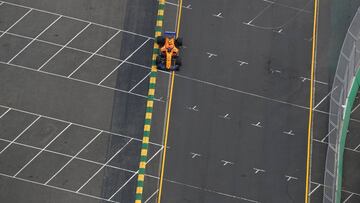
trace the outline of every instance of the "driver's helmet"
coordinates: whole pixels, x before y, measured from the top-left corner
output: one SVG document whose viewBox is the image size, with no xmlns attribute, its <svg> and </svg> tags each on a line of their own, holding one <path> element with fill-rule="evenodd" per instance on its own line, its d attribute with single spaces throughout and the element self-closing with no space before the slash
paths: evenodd
<svg viewBox="0 0 360 203">
<path fill-rule="evenodd" d="M 174 38 L 169 38 L 168 40 L 168 44 L 167 42 L 165 46 L 166 46 L 166 47 L 169 51 L 174 48 L 175 44 L 175 42 Z"/>
</svg>

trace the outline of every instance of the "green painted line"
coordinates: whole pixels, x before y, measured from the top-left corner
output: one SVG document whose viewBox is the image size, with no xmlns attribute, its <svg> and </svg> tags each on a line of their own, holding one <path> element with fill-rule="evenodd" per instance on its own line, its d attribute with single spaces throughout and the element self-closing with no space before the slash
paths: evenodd
<svg viewBox="0 0 360 203">
<path fill-rule="evenodd" d="M 160 26 L 156 26 L 155 28 L 155 32 L 162 32 L 162 27 Z M 160 19 L 160 21 L 161 21 L 161 20 Z"/>
<path fill-rule="evenodd" d="M 150 89 L 155 89 L 156 84 L 154 83 L 150 83 L 149 86 Z"/>
<path fill-rule="evenodd" d="M 164 16 L 159 16 L 158 15 L 157 20 L 164 20 Z"/>
<path fill-rule="evenodd" d="M 163 4 L 159 3 L 158 10 L 164 10 L 165 8 L 165 4 Z"/>
<path fill-rule="evenodd" d="M 359 69 L 355 77 L 352 85 L 350 91 L 347 102 L 345 108 L 345 117 L 344 115 L 343 125 L 341 129 L 340 141 L 339 146 L 339 152 L 338 171 L 337 178 L 336 197 L 336 203 L 340 203 L 341 201 L 342 180 L 343 174 L 343 159 L 344 155 L 345 143 L 347 135 L 347 132 L 349 125 L 351 115 L 351 111 L 360 85 L 360 71 Z"/>
<path fill-rule="evenodd" d="M 147 157 L 142 157 L 141 156 L 140 161 L 146 161 L 147 159 Z"/>
<path fill-rule="evenodd" d="M 151 119 L 145 119 L 145 124 L 151 125 Z"/>
<path fill-rule="evenodd" d="M 143 181 L 139 181 L 138 184 L 139 187 L 143 187 L 144 185 Z"/>
<path fill-rule="evenodd" d="M 145 174 L 145 169 L 141 168 L 139 168 L 139 174 Z M 140 181 L 139 180 L 139 182 L 140 182 Z"/>
<path fill-rule="evenodd" d="M 148 149 L 148 144 L 144 143 L 142 145 L 142 149 Z"/>
</svg>

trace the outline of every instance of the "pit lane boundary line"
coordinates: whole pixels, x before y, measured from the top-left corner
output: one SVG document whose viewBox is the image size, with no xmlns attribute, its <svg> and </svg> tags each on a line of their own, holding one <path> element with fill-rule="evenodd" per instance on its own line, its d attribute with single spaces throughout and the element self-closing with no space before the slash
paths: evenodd
<svg viewBox="0 0 360 203">
<path fill-rule="evenodd" d="M 146 108 L 144 127 L 140 159 L 138 174 L 136 192 L 135 199 L 135 203 L 141 203 L 142 201 L 145 174 L 146 164 L 148 157 L 148 152 L 150 135 L 151 129 L 152 117 L 154 102 L 154 98 L 156 85 L 157 75 L 156 58 L 159 51 L 159 47 L 155 40 L 153 48 L 151 69 L 149 85 Z M 155 38 L 162 35 L 162 32 L 164 20 L 165 0 L 159 0 L 156 22 L 155 31 Z"/>
<path fill-rule="evenodd" d="M 317 35 L 318 9 L 319 11 L 318 6 L 319 0 L 314 0 L 314 12 L 313 23 L 312 44 L 312 54 L 311 69 L 310 88 L 309 111 L 308 126 L 307 147 L 306 168 L 306 173 L 305 194 L 305 203 L 309 203 L 309 191 L 311 175 L 310 173 L 311 167 L 311 159 L 312 141 L 311 143 L 312 138 L 313 118 L 313 111 L 314 97 L 315 91 L 314 87 L 315 75 L 316 57 Z"/>
</svg>

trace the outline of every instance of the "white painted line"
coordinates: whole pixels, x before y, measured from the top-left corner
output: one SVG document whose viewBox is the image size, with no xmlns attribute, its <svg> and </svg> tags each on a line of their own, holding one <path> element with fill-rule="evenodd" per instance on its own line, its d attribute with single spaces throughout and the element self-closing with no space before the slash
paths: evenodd
<svg viewBox="0 0 360 203">
<path fill-rule="evenodd" d="M 283 34 L 283 30 L 282 26 L 283 28 L 286 24 L 281 26 L 275 27 L 267 27 L 255 25 L 248 22 L 243 22 L 243 24 L 248 26 L 260 29 L 265 30 L 271 31 L 278 34 Z"/>
<path fill-rule="evenodd" d="M 288 183 L 290 180 L 298 180 L 298 178 L 291 176 L 285 175 L 285 176 L 287 180 Z"/>
<path fill-rule="evenodd" d="M 243 94 L 271 101 L 289 105 L 307 110 L 308 110 L 308 107 L 303 106 L 271 98 L 252 93 L 247 92 L 224 86 L 190 77 L 178 74 L 176 74 L 176 76 L 189 80 L 216 87 Z M 83 82 L 91 85 L 95 85 L 109 89 L 121 92 L 127 93 L 145 98 L 147 98 L 147 96 L 143 95 L 141 95 L 110 87 L 102 85 L 98 85 L 95 83 L 90 82 L 78 79 L 71 78 L 67 78 L 73 80 L 80 82 Z M 134 63 L 132 62 L 126 61 L 125 63 L 129 64 L 148 69 L 152 69 L 151 68 L 143 65 Z M 122 62 L 122 60 L 115 58 L 99 54 L 95 54 L 98 56 L 115 60 Z M 7 64 L 10 65 L 29 70 L 34 71 L 34 69 L 19 65 L 13 64 Z M 90 52 L 83 50 L 71 47 L 68 46 L 67 48 L 86 53 L 92 54 L 92 52 Z M 50 75 L 66 78 L 65 76 L 60 75 L 43 71 L 39 71 L 41 72 Z M 41 40 L 36 40 L 38 41 L 50 44 L 57 46 L 64 46 L 58 44 Z M 10 34 L 16 36 L 17 36 L 29 39 L 33 39 L 32 38 L 12 33 Z M 318 110 L 314 110 L 318 112 L 329 115 L 329 112 L 325 112 Z M 159 72 L 166 73 L 164 74 L 169 74 L 169 72 L 159 70 Z M 154 99 L 157 101 L 163 102 L 165 101 L 158 99 Z M 359 121 L 355 119 L 350 119 L 359 122 Z M 0 61 L 0 63 L 5 64 L 7 63 L 5 63 Z"/>
<path fill-rule="evenodd" d="M 0 2 L 0 7 L 3 3 L 5 2 Z"/>
<path fill-rule="evenodd" d="M 22 171 L 34 160 L 46 149 L 47 149 L 48 146 L 53 142 L 65 131 L 72 125 L 70 124 L 68 124 L 67 127 L 66 127 L 59 133 L 41 150 L 29 161 L 16 173 L 15 174 L 13 177 L 15 177 Z"/>
<path fill-rule="evenodd" d="M 110 159 L 95 172 L 85 183 L 81 186 L 80 187 L 76 192 L 78 192 L 93 179 L 105 166 L 109 166 L 108 165 L 124 148 L 134 139 L 130 139 L 127 143 L 116 152 Z"/>
<path fill-rule="evenodd" d="M 183 7 L 188 9 L 192 9 L 191 6 L 191 4 L 186 5 L 188 6 L 183 6 Z"/>
<path fill-rule="evenodd" d="M 69 46 L 66 46 L 66 48 L 81 52 L 88 54 L 92 54 L 95 52 L 92 52 L 77 48 Z M 103 57 L 104 58 L 111 59 L 116 61 L 123 62 L 123 60 L 109 56 L 104 55 L 102 54 L 96 53 L 95 56 Z M 36 39 L 36 41 L 41 42 L 52 45 L 60 47 L 63 47 L 64 45 L 39 39 Z M 146 66 L 128 61 L 125 61 L 125 63 L 133 65 L 137 67 L 139 67 L 151 70 L 151 67 Z M 11 32 L 7 32 L 8 35 L 10 35 L 26 39 L 30 39 L 31 40 L 35 38 L 13 33 Z M 167 71 L 157 70 L 160 72 L 167 74 L 169 74 L 169 72 Z M 4 32 L 2 31 L 0 30 L 0 32 Z M 80 34 L 79 32 L 78 34 Z"/>
<path fill-rule="evenodd" d="M 333 128 L 332 130 L 328 132 L 328 133 L 321 141 L 321 142 L 325 142 L 325 139 L 337 128 Z"/>
<path fill-rule="evenodd" d="M 222 16 L 222 12 L 217 13 L 219 14 L 213 14 L 212 16 L 219 18 L 225 18 Z"/>
<path fill-rule="evenodd" d="M 252 168 L 256 171 L 253 173 L 258 174 L 260 172 L 261 173 L 265 173 L 266 171 L 262 169 L 254 168 Z"/>
<path fill-rule="evenodd" d="M 130 58 L 139 50 L 150 40 L 149 38 L 146 40 L 135 50 L 127 57 L 112 71 L 99 82 L 98 85 L 102 85 L 100 84 L 102 83 L 112 74 L 124 63 Z"/>
<path fill-rule="evenodd" d="M 296 134 L 292 131 L 294 130 L 289 130 L 291 131 L 286 132 L 288 131 L 285 131 L 282 133 L 293 136 Z"/>
<path fill-rule="evenodd" d="M 137 172 L 133 174 L 120 188 L 112 195 L 107 199 L 108 201 L 112 199 L 120 190 L 128 184 L 131 180 L 132 179 L 139 173 Z"/>
<path fill-rule="evenodd" d="M 346 193 L 352 194 L 358 196 L 360 196 L 360 194 L 358 193 L 353 192 L 346 190 L 342 189 L 344 190 L 340 190 Z M 314 182 L 315 181 L 311 181 L 311 183 L 318 184 L 324 187 L 328 187 L 324 185 L 325 184 Z"/>
<path fill-rule="evenodd" d="M 262 0 L 265 2 L 272 4 L 279 5 L 279 6 L 288 8 L 299 11 L 299 12 L 303 12 L 311 14 L 312 12 L 313 11 L 309 11 L 304 9 L 306 6 L 303 8 L 299 8 L 291 6 L 277 2 L 272 1 L 268 0 Z"/>
<path fill-rule="evenodd" d="M 5 115 L 12 109 L 10 108 L 8 108 L 0 117 L 0 119 Z"/>
<path fill-rule="evenodd" d="M 206 53 L 208 56 L 208 58 L 217 57 L 219 55 L 212 53 L 208 52 Z"/>
<path fill-rule="evenodd" d="M 147 199 L 146 199 L 144 203 L 147 203 L 158 193 L 159 189 L 158 189 Z"/>
<path fill-rule="evenodd" d="M 232 118 L 228 115 L 231 115 L 228 113 L 224 115 L 221 115 L 218 117 L 229 120 Z"/>
<path fill-rule="evenodd" d="M 28 10 L 21 18 L 20 18 L 13 24 L 0 35 L 0 38 L 4 35 L 11 29 L 19 22 L 30 13 L 33 9 Z"/>
<path fill-rule="evenodd" d="M 301 82 L 310 81 L 310 79 L 305 77 L 298 77 L 303 81 Z M 316 80 L 313 81 L 316 83 L 318 83 L 324 85 L 328 85 L 328 83 Z"/>
<path fill-rule="evenodd" d="M 72 161 L 88 146 L 104 131 L 101 131 L 92 139 L 81 149 L 65 164 L 51 177 L 45 182 L 45 186 L 46 185 L 57 175 Z"/>
<path fill-rule="evenodd" d="M 29 125 L 16 137 L 3 149 L 1 150 L 0 154 L 1 154 L 12 144 L 25 132 L 35 123 L 42 117 L 40 116 L 39 116 Z"/>
<path fill-rule="evenodd" d="M 10 107 L 6 106 L 0 104 L 0 107 L 8 108 L 12 108 L 12 110 L 29 114 L 34 115 L 40 117 L 47 118 L 53 120 L 68 123 L 72 123 L 70 124 L 74 125 L 92 130 L 98 131 L 102 131 L 105 133 L 107 133 L 122 137 L 139 141 L 142 141 L 142 139 L 134 138 L 117 133 L 104 130 L 88 126 L 77 123 L 72 122 L 56 118 L 44 115 L 42 115 L 35 113 L 23 110 Z M 158 146 L 162 147 L 164 146 L 156 143 L 150 142 L 148 143 Z M 37 118 L 36 120 L 38 120 Z"/>
<path fill-rule="evenodd" d="M 360 148 L 360 143 L 356 148 L 353 149 L 356 151 L 358 151 L 359 146 Z"/>
<path fill-rule="evenodd" d="M 259 98 L 266 100 L 275 102 L 289 105 L 295 107 L 301 108 L 307 110 L 308 110 L 308 107 L 303 106 L 287 102 L 263 96 L 257 94 L 251 93 L 236 89 L 228 87 L 210 82 L 197 79 L 182 75 L 178 74 L 176 74 L 176 76 L 193 81 L 208 85 L 216 87 L 223 89 L 227 89 L 226 90 L 235 92 L 251 96 Z"/>
<path fill-rule="evenodd" d="M 255 127 L 262 128 L 264 127 L 260 124 L 262 123 L 260 122 L 256 123 L 257 124 L 253 123 L 251 125 Z"/>
<path fill-rule="evenodd" d="M 29 145 L 21 143 L 19 143 L 15 141 L 14 140 L 13 144 L 29 148 L 38 150 L 42 150 L 42 148 Z M 59 155 L 60 155 L 71 158 L 73 156 L 65 154 L 62 153 L 49 150 L 45 150 L 47 149 L 43 150 L 46 152 L 53 153 Z M 1 138 L 0 138 L 0 140 L 6 142 L 10 143 L 12 141 L 10 140 L 5 139 Z"/>
<path fill-rule="evenodd" d="M 345 203 L 351 198 L 353 194 L 351 194 L 342 202 Z"/>
<path fill-rule="evenodd" d="M 360 106 L 360 102 L 351 112 L 352 113 L 356 111 Z"/>
<path fill-rule="evenodd" d="M 312 194 L 322 185 L 318 184 L 309 194 L 308 196 L 312 196 L 310 195 Z"/>
<path fill-rule="evenodd" d="M 36 39 L 36 41 L 42 42 L 47 44 L 56 46 L 60 47 L 64 47 L 64 45 L 59 44 L 52 42 L 47 41 L 39 39 Z M 81 49 L 69 46 L 66 46 L 66 48 L 77 51 L 89 54 L 93 54 L 93 52 L 88 51 Z M 101 57 L 114 60 L 117 61 L 122 62 L 123 60 L 109 56 L 104 55 L 97 53 L 94 55 Z M 35 38 L 33 38 L 22 35 L 9 32 L 7 32 L 7 34 L 15 36 L 22 38 L 29 39 L 31 40 Z M 145 69 L 150 69 L 150 67 L 146 67 L 146 66 L 130 62 L 126 62 L 126 63 L 134 65 L 138 67 L 147 68 Z M 161 71 L 160 72 L 168 73 L 169 72 Z M 1 29 L 0 32 L 2 32 Z M 80 34 L 79 32 L 78 34 Z"/>
<path fill-rule="evenodd" d="M 272 4 L 270 4 L 263 9 L 253 18 L 248 22 L 244 23 L 246 24 L 250 24 L 248 25 L 252 24 L 252 22 L 262 15 L 264 12 L 272 6 Z"/>
<path fill-rule="evenodd" d="M 249 63 L 244 61 L 238 60 L 236 61 L 241 64 L 239 65 L 241 66 L 250 64 Z"/>
<path fill-rule="evenodd" d="M 11 176 L 6 174 L 0 173 L 0 175 L 5 177 L 12 178 L 26 182 L 31 183 L 38 185 L 44 186 L 49 188 L 56 189 L 62 191 L 68 192 L 80 195 L 92 198 L 104 201 L 109 201 L 103 198 L 87 194 L 66 189 L 55 186 L 49 185 L 45 185 L 42 183 L 37 182 L 25 179 L 24 178 L 14 177 Z M 119 203 L 121 202 L 111 201 L 110 199 L 110 202 L 115 203 Z"/>
<path fill-rule="evenodd" d="M 44 74 L 54 76 L 63 78 L 79 82 L 94 86 L 102 87 L 107 89 L 115 91 L 120 92 L 137 96 L 147 99 L 147 96 L 135 93 L 130 92 L 123 90 L 110 87 L 103 85 L 99 85 L 95 83 L 79 79 L 73 78 L 68 78 L 65 76 L 54 73 L 48 72 L 41 70 L 37 70 L 27 67 L 21 65 L 13 64 L 8 64 L 5 62 L 0 61 L 0 64 L 4 64 L 9 65 L 20 68 L 32 71 L 36 71 Z M 155 98 L 154 101 L 164 102 L 160 100 Z"/>
<path fill-rule="evenodd" d="M 338 86 L 337 86 L 334 88 L 321 100 L 314 108 L 315 109 L 324 101 L 325 101 L 326 98 L 330 96 L 332 92 L 336 90 Z"/>
<path fill-rule="evenodd" d="M 148 76 L 152 73 L 150 72 L 142 79 L 133 87 L 128 91 L 131 92 L 140 84 L 148 77 L 150 77 Z"/>
<path fill-rule="evenodd" d="M 280 73 L 278 74 L 283 73 L 281 71 L 276 69 L 270 68 L 270 72 L 273 74 L 276 73 Z"/>
<path fill-rule="evenodd" d="M 198 112 L 199 110 L 197 105 L 195 105 L 191 107 L 187 107 L 188 110 L 192 110 L 193 111 Z"/>
<path fill-rule="evenodd" d="M 39 37 L 45 32 L 53 25 L 61 18 L 62 18 L 61 14 L 60 16 L 57 17 L 59 18 L 57 18 L 49 25 L 41 32 L 31 41 L 24 47 L 14 56 L 7 62 L 9 64 L 19 55 L 28 47 Z"/>
<path fill-rule="evenodd" d="M 233 165 L 234 163 L 229 161 L 223 160 L 220 161 L 224 164 L 222 165 L 225 166 L 229 164 L 229 165 Z"/>
<path fill-rule="evenodd" d="M 167 4 L 178 7 L 180 6 L 178 4 L 167 1 L 164 3 Z M 183 5 L 182 7 L 190 10 L 192 9 L 191 6 L 191 4 L 190 4 L 186 6 Z"/>
<path fill-rule="evenodd" d="M 63 15 L 64 17 L 78 21 L 79 21 L 87 23 L 91 23 L 91 24 L 106 28 L 110 29 L 119 30 L 123 32 L 125 32 L 134 35 L 150 39 L 155 39 L 152 37 L 148 36 L 133 32 L 116 28 L 114 27 L 102 24 L 89 21 L 74 17 Z M 56 15 L 61 15 L 61 14 L 48 11 L 43 10 L 30 7 L 22 5 L 9 2 L 5 1 L 3 1 L 7 4 L 19 7 L 30 9 L 41 12 Z"/>
<path fill-rule="evenodd" d="M 150 161 L 154 158 L 163 150 L 164 146 L 163 146 L 150 158 L 147 162 L 147 164 L 151 162 Z M 167 148 L 169 148 L 168 146 Z"/>
<path fill-rule="evenodd" d="M 189 153 L 192 155 L 192 159 L 196 158 L 197 157 L 201 157 L 201 155 L 197 153 L 191 152 Z"/>
<path fill-rule="evenodd" d="M 280 29 L 276 31 L 275 29 L 274 31 L 280 34 L 282 33 L 283 29 L 284 28 L 280 28 Z"/>
<path fill-rule="evenodd" d="M 179 185 L 202 191 L 203 191 L 216 194 L 217 195 L 223 196 L 239 200 L 243 200 L 248 202 L 257 203 L 261 203 L 258 201 L 247 198 L 226 193 L 213 190 L 200 187 L 191 185 L 190 184 L 182 183 L 180 182 L 167 179 L 164 179 L 164 181 L 178 185 Z M 160 178 L 150 175 L 146 175 L 146 176 L 158 179 Z"/>
<path fill-rule="evenodd" d="M 317 142 L 328 145 L 328 143 L 323 141 L 312 138 L 314 139 L 311 140 Z M 352 151 L 356 153 L 360 153 L 360 151 L 355 150 L 347 147 L 343 147 L 347 150 Z"/>
<path fill-rule="evenodd" d="M 344 192 L 349 193 L 353 195 L 360 196 L 360 194 L 359 193 L 351 192 L 347 190 L 341 190 Z"/>
<path fill-rule="evenodd" d="M 90 160 L 88 159 L 77 157 L 74 158 L 74 159 L 86 162 L 95 164 L 96 165 L 103 166 L 104 164 L 99 162 Z M 59 152 L 54 151 L 45 149 L 44 151 L 47 152 L 63 156 L 71 158 L 75 157 L 74 156 L 66 154 Z M 136 171 L 129 170 L 124 168 L 118 167 L 112 165 L 108 165 L 107 167 L 119 170 L 125 171 L 131 173 L 136 173 Z M 29 145 L 16 142 L 13 142 L 13 144 L 19 145 L 25 147 L 32 148 L 30 149 L 42 150 L 42 148 L 37 147 Z M 9 143 L 12 141 L 1 138 L 0 139 L 2 141 L 4 141 Z"/>
<path fill-rule="evenodd" d="M 139 173 L 139 170 L 135 172 L 134 173 L 132 177 L 131 176 L 129 180 L 125 182 L 123 186 L 122 186 L 112 194 L 109 198 L 109 200 L 113 198 L 129 181 L 130 183 L 130 181 L 133 177 Z M 163 147 L 161 147 L 146 163 L 147 164 L 161 151 L 163 150 Z"/>
<path fill-rule="evenodd" d="M 104 43 L 94 52 L 84 61 L 72 72 L 67 76 L 69 78 L 70 77 L 79 69 L 87 62 L 96 54 L 106 45 L 116 36 L 122 31 L 118 31 L 113 35 Z"/>
<path fill-rule="evenodd" d="M 53 55 L 43 64 L 36 70 L 40 70 L 50 61 L 58 54 L 66 47 L 77 37 L 92 24 L 87 24 L 85 27 L 72 38 L 64 45 Z"/>
<path fill-rule="evenodd" d="M 233 91 L 239 93 L 248 95 L 271 101 L 289 105 L 291 106 L 298 107 L 303 109 L 308 110 L 308 107 L 303 106 L 271 98 L 252 93 L 247 92 L 228 87 L 205 81 L 178 74 L 176 74 L 176 76 L 193 81 L 212 86 L 228 90 L 229 91 Z M 148 96 L 127 92 L 126 91 L 102 85 L 98 85 L 98 86 L 113 90 L 131 94 L 145 98 Z M 125 63 L 129 64 L 148 69 L 152 69 L 151 68 L 143 65 L 134 63 L 132 62 L 126 61 Z M 68 78 L 77 81 L 86 83 L 92 85 L 96 85 L 98 84 L 78 79 L 70 78 Z M 95 54 L 98 56 L 115 60 L 122 62 L 122 60 L 107 56 L 99 54 Z M 79 51 L 86 53 L 92 54 L 92 52 L 90 52 L 83 50 L 71 47 L 67 47 L 67 48 Z M 34 69 L 14 64 L 10 64 L 10 65 L 34 71 Z M 41 40 L 36 40 L 38 41 L 50 44 L 57 46 L 63 46 L 58 44 Z M 57 74 L 40 71 L 41 72 L 47 74 L 61 77 L 66 78 L 66 77 Z M 24 36 L 11 33 L 12 35 L 30 39 L 32 39 L 32 38 Z M 314 111 L 326 114 L 330 114 L 328 112 L 318 111 L 320 110 L 316 110 Z M 170 72 L 158 70 L 161 72 L 167 74 Z M 154 99 L 157 101 L 163 102 L 165 101 L 158 99 Z M 5 63 L 0 61 L 0 63 L 7 64 Z M 357 121 L 358 120 L 352 119 L 353 120 Z"/>
</svg>

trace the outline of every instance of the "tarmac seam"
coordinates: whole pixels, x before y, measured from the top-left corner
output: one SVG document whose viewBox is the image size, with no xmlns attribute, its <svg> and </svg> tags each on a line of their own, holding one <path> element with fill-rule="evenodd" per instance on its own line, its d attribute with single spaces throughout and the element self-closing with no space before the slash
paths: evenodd
<svg viewBox="0 0 360 203">
<path fill-rule="evenodd" d="M 150 137 L 152 118 L 153 109 L 154 103 L 154 99 L 156 83 L 157 75 L 156 58 L 158 54 L 159 47 L 155 41 L 154 43 L 151 68 L 149 83 L 149 87 L 147 99 L 144 127 L 140 158 L 137 182 L 135 199 L 135 203 L 141 203 L 143 194 L 144 182 L 145 175 L 146 163 L 148 156 L 149 141 Z M 163 24 L 164 20 L 165 0 L 159 0 L 158 8 L 157 13 L 155 31 L 155 38 L 162 35 Z"/>
</svg>

